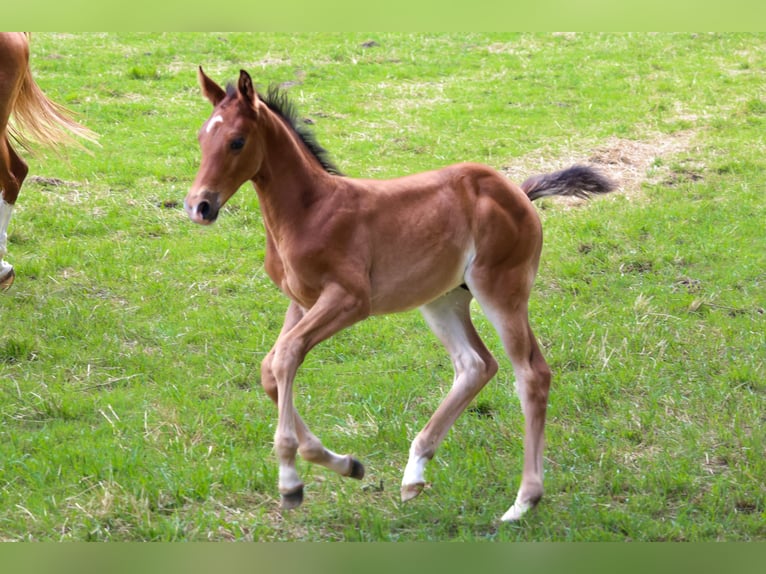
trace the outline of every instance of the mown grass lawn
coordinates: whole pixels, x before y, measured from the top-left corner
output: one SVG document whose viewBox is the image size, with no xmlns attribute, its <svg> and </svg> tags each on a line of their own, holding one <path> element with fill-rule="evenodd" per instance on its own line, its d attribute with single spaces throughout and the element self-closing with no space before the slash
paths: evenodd
<svg viewBox="0 0 766 574">
<path fill-rule="evenodd" d="M 101 147 L 60 157 L 42 149 L 29 160 L 31 171 L 9 229 L 9 259 L 17 269 L 17 283 L 0 300 L 0 540 L 501 540 L 763 540 L 766 536 L 766 370 L 766 203 L 765 199 L 766 37 L 756 34 L 471 34 L 444 35 L 358 34 L 35 34 L 32 43 L 34 73 L 40 86 L 101 135 Z M 509 362 L 455 426 L 428 469 L 429 488 L 414 502 L 400 504 L 398 488 L 410 441 L 448 390 L 452 375 L 448 357 L 416 312 L 367 320 L 318 347 L 302 367 L 295 387 L 298 409 L 330 449 L 357 454 L 369 472 L 360 484 L 301 463 L 307 499 L 300 509 L 282 514 L 278 507 L 276 460 L 271 449 L 277 413 L 259 386 L 259 363 L 278 333 L 287 302 L 265 275 L 263 229 L 254 192 L 244 186 L 211 229 L 192 225 L 180 207 L 199 160 L 195 133 L 210 111 L 195 82 L 199 64 L 218 82 L 234 79 L 244 67 L 261 86 L 281 82 L 342 170 L 351 176 L 390 177 L 466 160 L 488 163 L 516 180 L 581 161 L 594 163 L 621 182 L 619 193 L 583 205 L 551 200 L 539 204 L 547 241 L 531 307 L 532 322 L 555 374 L 547 428 L 546 495 L 539 507 L 516 525 L 497 522 L 512 501 L 520 478 L 522 420 Z M 495 334 L 477 311 L 477 325 L 498 357 L 503 356 Z"/>
</svg>

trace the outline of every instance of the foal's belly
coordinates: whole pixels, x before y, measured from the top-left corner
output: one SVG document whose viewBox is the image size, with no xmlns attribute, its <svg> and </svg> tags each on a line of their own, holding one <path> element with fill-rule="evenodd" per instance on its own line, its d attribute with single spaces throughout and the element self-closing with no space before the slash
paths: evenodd
<svg viewBox="0 0 766 574">
<path fill-rule="evenodd" d="M 446 248 L 437 253 L 431 253 L 426 256 L 414 258 L 403 252 L 384 268 L 373 269 L 371 289 L 371 313 L 377 315 L 404 311 L 419 307 L 440 297 L 464 283 L 465 272 L 472 256 L 469 249 Z"/>
</svg>

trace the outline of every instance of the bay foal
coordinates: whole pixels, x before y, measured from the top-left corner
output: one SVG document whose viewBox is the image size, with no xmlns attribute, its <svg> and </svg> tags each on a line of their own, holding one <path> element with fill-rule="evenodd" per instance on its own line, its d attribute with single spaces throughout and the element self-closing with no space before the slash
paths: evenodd
<svg viewBox="0 0 766 574">
<path fill-rule="evenodd" d="M 0 33 L 0 290 L 9 288 L 15 276 L 13 267 L 3 260 L 7 252 L 7 230 L 17 197 L 28 172 L 28 166 L 11 145 L 12 139 L 23 147 L 27 147 L 26 135 L 45 145 L 56 145 L 62 143 L 74 143 L 73 135 L 95 142 L 96 135 L 73 120 L 64 107 L 48 99 L 33 80 L 29 66 L 29 35 L 22 33 Z M 8 125 L 12 115 L 15 121 L 15 130 Z"/>
<path fill-rule="evenodd" d="M 470 302 L 474 296 L 499 334 L 513 367 L 525 422 L 523 472 L 516 500 L 501 519 L 518 520 L 543 495 L 543 434 L 551 374 L 528 322 L 527 307 L 542 248 L 542 227 L 531 200 L 548 195 L 581 195 L 610 192 L 613 184 L 590 168 L 577 166 L 557 173 L 534 177 L 518 186 L 487 166 L 467 163 L 391 180 L 350 179 L 339 174 L 319 145 L 299 126 L 292 107 L 281 92 L 272 90 L 265 97 L 257 93 L 247 72 L 241 71 L 237 85 L 224 90 L 199 69 L 198 76 L 203 93 L 215 108 L 198 133 L 203 160 L 185 201 L 185 209 L 194 223 L 214 223 L 221 208 L 246 180 L 255 184 L 266 231 L 265 271 L 290 300 L 281 334 L 262 363 L 262 386 L 278 408 L 278 423 L 274 441 L 279 464 L 279 489 L 285 509 L 301 504 L 304 486 L 296 470 L 296 455 L 350 477 L 363 478 L 364 468 L 356 458 L 327 450 L 299 416 L 293 404 L 293 384 L 297 369 L 313 346 L 368 316 L 420 308 L 425 320 L 450 353 L 455 373 L 450 392 L 412 443 L 401 486 L 403 501 L 418 496 L 425 484 L 424 469 L 453 423 L 498 369 L 498 364 L 479 337 L 470 319 Z"/>
</svg>

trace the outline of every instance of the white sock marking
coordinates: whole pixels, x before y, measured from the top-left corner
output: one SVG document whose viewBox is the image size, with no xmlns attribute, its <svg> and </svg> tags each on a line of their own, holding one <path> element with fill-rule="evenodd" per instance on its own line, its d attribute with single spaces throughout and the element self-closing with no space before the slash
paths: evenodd
<svg viewBox="0 0 766 574">
<path fill-rule="evenodd" d="M 0 261 L 6 253 L 7 230 L 11 217 L 14 205 L 6 203 L 4 199 L 0 198 Z"/>
<path fill-rule="evenodd" d="M 7 277 L 13 269 L 11 265 L 3 261 L 3 258 L 7 252 L 7 230 L 11 217 L 14 205 L 6 203 L 4 199 L 0 198 L 0 279 L 3 279 Z"/>
</svg>

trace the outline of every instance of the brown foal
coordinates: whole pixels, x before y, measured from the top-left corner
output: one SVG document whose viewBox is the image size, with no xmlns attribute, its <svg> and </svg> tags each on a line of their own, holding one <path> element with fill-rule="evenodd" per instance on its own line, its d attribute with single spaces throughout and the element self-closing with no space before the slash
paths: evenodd
<svg viewBox="0 0 766 574">
<path fill-rule="evenodd" d="M 279 488 L 285 509 L 300 505 L 304 488 L 295 466 L 296 454 L 345 476 L 362 478 L 365 469 L 356 458 L 327 450 L 300 417 L 293 404 L 293 382 L 299 366 L 313 346 L 371 315 L 391 313 L 419 307 L 426 321 L 451 355 L 455 376 L 450 392 L 412 443 L 401 486 L 403 501 L 419 495 L 425 483 L 424 469 L 454 422 L 499 368 L 470 321 L 470 302 L 474 296 L 499 334 L 514 371 L 525 422 L 523 473 L 516 500 L 501 519 L 516 520 L 539 501 L 543 493 L 543 434 L 551 375 L 528 321 L 528 302 L 542 248 L 542 226 L 531 200 L 548 195 L 586 195 L 612 191 L 612 183 L 591 168 L 580 166 L 527 180 L 519 187 L 488 166 L 466 163 L 390 180 L 368 180 L 343 177 L 326 159 L 324 150 L 303 132 L 283 94 L 272 91 L 265 97 L 257 93 L 247 72 L 241 70 L 238 83 L 223 89 L 198 69 L 202 92 L 215 108 L 198 133 L 203 160 L 185 201 L 185 209 L 194 223 L 211 224 L 227 200 L 249 179 L 258 195 L 266 232 L 265 271 L 290 300 L 281 334 L 262 363 L 262 386 L 278 408 L 278 423 L 274 441 L 279 464 Z"/>
</svg>

